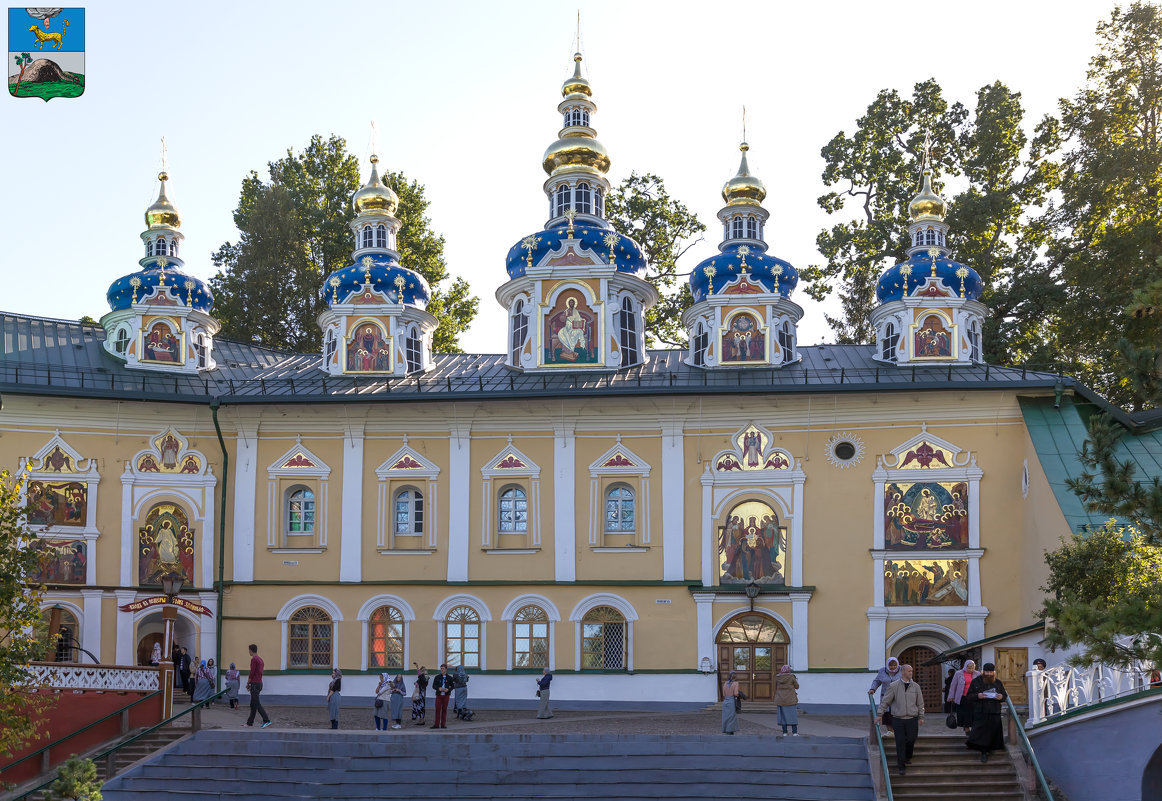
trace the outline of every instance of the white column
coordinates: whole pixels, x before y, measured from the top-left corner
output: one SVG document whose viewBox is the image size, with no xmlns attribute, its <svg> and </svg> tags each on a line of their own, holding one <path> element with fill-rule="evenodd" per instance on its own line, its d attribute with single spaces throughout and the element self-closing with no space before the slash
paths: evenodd
<svg viewBox="0 0 1162 801">
<path fill-rule="evenodd" d="M 968 511 L 969 515 L 969 548 L 976 549 L 981 548 L 980 541 L 980 485 L 979 470 L 977 476 L 970 476 L 969 483 Z"/>
<path fill-rule="evenodd" d="M 204 513 L 201 525 L 203 534 L 200 551 L 201 560 L 200 571 L 200 586 L 212 586 L 217 578 L 214 568 L 214 556 L 216 547 L 218 543 L 218 527 L 216 518 L 218 511 L 215 501 L 215 484 L 207 484 L 202 497 Z"/>
<path fill-rule="evenodd" d="M 361 582 L 362 544 L 362 506 L 364 479 L 363 473 L 364 425 L 363 421 L 347 422 L 343 444 L 343 465 L 339 580 L 343 582 Z"/>
<path fill-rule="evenodd" d="M 122 475 L 121 544 L 120 585 L 125 586 L 133 586 L 138 583 L 134 573 L 135 559 L 137 549 L 133 534 L 133 483 L 134 479 L 130 465 L 126 462 L 126 470 Z"/>
<path fill-rule="evenodd" d="M 681 425 L 663 425 L 661 450 L 662 472 L 661 486 L 662 502 L 662 543 L 663 581 L 679 581 L 685 578 L 684 563 L 684 512 L 685 502 L 684 493 L 685 485 L 684 440 Z M 596 519 L 602 519 L 599 514 Z"/>
<path fill-rule="evenodd" d="M 571 582 L 576 580 L 575 483 L 575 449 L 574 428 L 571 423 L 555 423 L 554 428 L 555 433 L 553 462 L 554 480 L 554 542 L 555 576 L 557 581 Z"/>
<path fill-rule="evenodd" d="M 87 556 L 86 565 L 86 574 L 85 583 L 90 586 L 97 585 L 97 547 L 99 535 L 93 534 L 86 534 L 85 539 Z M 95 497 L 91 493 L 90 498 Z"/>
<path fill-rule="evenodd" d="M 126 666 L 136 664 L 134 634 L 133 613 L 117 609 L 117 627 L 115 649 L 115 664 Z M 117 590 L 114 592 L 118 607 L 132 602 L 136 596 L 136 590 Z"/>
<path fill-rule="evenodd" d="M 449 501 L 447 559 L 447 580 L 461 582 L 468 580 L 470 488 L 470 426 L 466 425 L 451 426 L 449 442 Z"/>
<path fill-rule="evenodd" d="M 236 430 L 236 450 L 234 462 L 234 506 L 231 524 L 231 534 L 233 542 L 232 575 L 234 581 L 250 582 L 254 580 L 256 494 L 257 490 L 257 423 L 239 421 Z"/>
<path fill-rule="evenodd" d="M 104 662 L 102 651 L 101 633 L 102 591 L 98 589 L 82 589 L 84 622 L 80 638 L 82 647 L 89 651 L 97 658 L 98 662 Z"/>
<path fill-rule="evenodd" d="M 702 511 L 701 532 L 702 554 L 701 576 L 703 585 L 707 587 L 714 586 L 714 569 L 716 562 L 716 554 L 713 534 L 712 501 L 712 475 L 707 461 L 705 470 L 700 479 L 702 486 Z"/>
<path fill-rule="evenodd" d="M 208 608 L 212 615 L 208 617 L 199 615 L 199 636 L 198 655 L 214 655 L 216 646 L 217 596 L 215 592 L 204 592 L 198 594 L 198 603 Z M 216 674 L 220 677 L 224 671 L 224 667 L 220 666 Z M 217 662 L 221 662 L 221 654 L 215 656 Z"/>
<path fill-rule="evenodd" d="M 803 671 L 809 669 L 809 604 L 810 594 L 805 593 L 790 593 L 790 598 L 792 602 L 792 623 L 793 631 L 791 641 L 791 659 L 792 669 L 796 671 Z"/>
<path fill-rule="evenodd" d="M 876 479 L 874 486 L 873 504 L 874 508 L 873 525 L 873 542 L 871 548 L 878 550 L 885 549 L 885 528 L 884 524 L 885 514 L 885 482 L 881 479 Z"/>
<path fill-rule="evenodd" d="M 714 597 L 713 593 L 694 593 L 693 596 L 696 606 L 697 668 L 701 670 L 704 659 L 709 659 L 712 668 L 717 665 L 715 649 L 713 626 L 713 605 Z"/>
<path fill-rule="evenodd" d="M 868 669 L 876 670 L 885 664 L 886 656 L 886 631 L 887 609 L 882 607 L 868 610 Z"/>
<path fill-rule="evenodd" d="M 804 585 L 803 574 L 803 557 L 804 517 L 805 513 L 804 498 L 804 486 L 802 480 L 797 480 L 793 488 L 793 502 L 794 514 L 791 522 L 790 565 L 792 586 L 800 587 Z"/>
</svg>

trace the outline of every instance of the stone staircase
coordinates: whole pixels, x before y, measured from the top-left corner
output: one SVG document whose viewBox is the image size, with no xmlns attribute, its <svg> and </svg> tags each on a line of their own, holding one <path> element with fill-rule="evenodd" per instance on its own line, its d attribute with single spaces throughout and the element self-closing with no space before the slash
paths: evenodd
<svg viewBox="0 0 1162 801">
<path fill-rule="evenodd" d="M 785 801 L 875 801 L 864 739 L 836 737 L 778 738 L 771 736 L 675 735 L 583 735 L 453 734 L 410 736 L 357 732 L 205 730 L 105 784 L 104 801 L 152 801 L 162 792 L 169 801 L 280 801 L 284 799 L 341 799 L 345 801 L 455 799 L 466 801 L 569 799 L 704 801 L 708 798 L 759 799 L 779 798 Z"/>
<path fill-rule="evenodd" d="M 905 776 L 896 776 L 895 741 L 891 738 L 885 739 L 885 748 L 888 760 L 891 784 L 895 801 L 1000 801 L 1025 801 L 1025 796 L 1020 784 L 1017 773 L 1008 753 L 1003 750 L 991 752 L 988 763 L 981 763 L 979 752 L 966 749 L 963 738 L 958 736 L 924 736 L 922 731 L 915 748 L 913 763 L 909 765 Z"/>
</svg>

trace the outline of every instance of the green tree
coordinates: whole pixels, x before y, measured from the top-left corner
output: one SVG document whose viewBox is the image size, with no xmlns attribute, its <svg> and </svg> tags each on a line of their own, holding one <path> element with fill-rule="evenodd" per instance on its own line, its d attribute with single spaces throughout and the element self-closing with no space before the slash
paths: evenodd
<svg viewBox="0 0 1162 801">
<path fill-rule="evenodd" d="M 633 173 L 610 191 L 606 203 L 606 218 L 617 232 L 632 238 L 641 245 L 649 264 L 646 280 L 653 284 L 661 296 L 660 302 L 646 312 L 646 344 L 651 347 L 660 342 L 671 347 L 684 347 L 687 335 L 681 325 L 681 314 L 694 303 L 687 282 L 679 282 L 677 262 L 689 249 L 702 240 L 702 233 L 707 229 L 686 206 L 669 195 L 661 178 L 652 174 L 640 175 Z"/>
<path fill-rule="evenodd" d="M 1122 340 L 1140 348 L 1162 340 L 1162 316 L 1111 316 L 1111 310 L 1133 305 L 1134 294 L 1157 280 L 1162 248 L 1162 10 L 1153 4 L 1136 2 L 1125 9 L 1117 8 L 1097 27 L 1098 51 L 1091 61 L 1085 86 L 1071 99 L 1061 100 L 1062 130 L 1070 142 L 1062 162 L 1061 201 L 1051 219 L 1057 234 L 1048 254 L 1054 269 L 1060 273 L 1066 294 L 1058 315 L 1059 326 L 1070 333 L 1061 342 L 1068 369 L 1118 404 L 1141 409 L 1149 400 L 1137 389 L 1120 356 L 1126 352 Z"/>
<path fill-rule="evenodd" d="M 96 764 L 92 760 L 78 758 L 74 753 L 59 769 L 59 778 L 49 787 L 48 798 L 52 801 L 102 801 L 103 796 L 101 792 L 103 783 L 98 780 Z"/>
<path fill-rule="evenodd" d="M 19 95 L 19 91 L 25 68 L 32 60 L 29 53 L 22 53 L 14 56 L 15 62 L 19 70 L 18 79 L 12 93 L 15 97 Z"/>
<path fill-rule="evenodd" d="M 972 113 L 961 103 L 949 104 L 935 79 L 916 84 L 909 98 L 893 90 L 882 90 L 857 122 L 854 134 L 838 133 L 821 151 L 826 164 L 822 181 L 833 190 L 819 197 L 819 205 L 830 214 L 850 213 L 853 205 L 859 216 L 838 222 L 818 235 L 816 244 L 828 263 L 802 270 L 807 293 L 820 301 L 835 289 L 844 314 L 826 318 L 842 343 L 869 343 L 875 337 L 868 318 L 876 305 L 875 286 L 882 269 L 905 258 L 909 246 L 907 205 L 918 189 L 925 136 L 930 137 L 929 164 L 938 176 L 956 176 L 965 187 L 958 195 L 943 187 L 945 199 L 950 201 L 950 243 L 957 259 L 973 266 L 982 277 L 985 303 L 994 311 L 985 337 L 986 357 L 995 360 L 1048 360 L 1052 343 L 1046 339 L 1043 308 L 1056 291 L 1050 274 L 1038 258 L 1049 234 L 1045 225 L 1029 215 L 1029 209 L 1041 205 L 1056 183 L 1056 167 L 1046 158 L 1060 146 L 1057 126 L 1051 118 L 1040 123 L 1031 142 L 1023 131 L 1024 114 L 1019 95 L 998 82 L 979 89 Z"/>
<path fill-rule="evenodd" d="M 1133 527 L 1122 527 L 1112 518 L 1099 529 L 1074 536 L 1045 557 L 1050 576 L 1042 589 L 1051 595 L 1044 601 L 1040 616 L 1047 621 L 1045 642 L 1052 648 L 1081 646 L 1083 650 L 1069 660 L 1076 665 L 1090 665 L 1097 662 L 1124 667 L 1138 661 L 1162 664 L 1162 588 L 1162 549 Z"/>
<path fill-rule="evenodd" d="M 23 501 L 23 477 L 12 477 L 6 470 L 0 473 L 0 689 L 0 746 L 0 755 L 8 756 L 27 743 L 43 736 L 38 725 L 39 714 L 47 704 L 46 697 L 29 693 L 32 688 L 26 665 L 43 656 L 43 645 L 38 641 L 35 630 L 41 618 L 43 586 L 28 583 L 40 564 L 41 553 L 35 546 L 36 537 L 25 521 L 25 505 Z"/>
<path fill-rule="evenodd" d="M 326 140 L 317 134 L 299 155 L 288 149 L 284 158 L 268 163 L 269 181 L 252 172 L 244 179 L 234 219 L 240 235 L 237 241 L 224 243 L 212 257 L 218 272 L 210 282 L 215 295 L 215 315 L 222 324 L 222 337 L 249 341 L 256 340 L 268 347 L 304 352 L 320 349 L 321 335 L 315 320 L 326 304 L 322 284 L 329 273 L 350 263 L 353 240 L 348 224 L 355 216 L 349 199 L 361 183 L 357 158 L 347 152 L 345 139 L 333 135 Z M 423 275 L 434 291 L 428 309 L 440 320 L 433 346 L 437 352 L 458 352 L 458 335 L 468 327 L 477 312 L 479 300 L 471 295 L 466 281 L 457 277 L 446 287 L 439 286 L 449 277 L 443 253 L 444 239 L 431 230 L 423 187 L 400 173 L 387 173 L 383 179 L 400 197 L 397 215 L 403 224 L 397 240 L 402 263 Z"/>
</svg>

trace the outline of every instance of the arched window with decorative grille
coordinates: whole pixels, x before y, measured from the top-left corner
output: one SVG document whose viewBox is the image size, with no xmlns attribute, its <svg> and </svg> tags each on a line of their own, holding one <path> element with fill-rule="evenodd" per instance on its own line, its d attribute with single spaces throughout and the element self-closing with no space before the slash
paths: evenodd
<svg viewBox="0 0 1162 801">
<path fill-rule="evenodd" d="M 374 610 L 368 620 L 368 668 L 404 670 L 404 618 L 401 611 L 390 605 L 383 605 Z"/>
<path fill-rule="evenodd" d="M 469 606 L 463 605 L 452 608 L 445 618 L 445 633 L 444 662 L 451 668 L 461 665 L 467 668 L 475 668 L 480 666 L 481 627 L 480 618 L 477 612 Z"/>
<path fill-rule="evenodd" d="M 591 190 L 590 185 L 586 182 L 579 182 L 575 191 L 575 210 L 579 213 L 588 214 L 592 214 L 592 207 Z"/>
<path fill-rule="evenodd" d="M 628 485 L 619 483 L 611 486 L 607 491 L 605 497 L 605 520 L 604 529 L 606 534 L 628 534 L 636 532 L 636 499 L 633 491 Z"/>
<path fill-rule="evenodd" d="M 173 256 L 177 256 L 177 241 L 176 237 L 173 239 L 169 240 L 169 255 Z"/>
<path fill-rule="evenodd" d="M 624 616 L 617 610 L 608 606 L 598 606 L 586 613 L 582 620 L 582 653 L 581 666 L 583 670 L 624 670 L 626 662 L 627 640 L 627 626 Z"/>
<path fill-rule="evenodd" d="M 323 609 L 309 605 L 294 612 L 288 623 L 288 666 L 292 668 L 325 668 L 332 667 L 333 653 L 333 620 Z"/>
<path fill-rule="evenodd" d="M 150 257 L 154 255 L 154 250 L 153 241 L 148 238 L 145 242 L 146 251 L 145 253 L 146 257 Z"/>
<path fill-rule="evenodd" d="M 522 487 L 510 485 L 501 489 L 498 498 L 498 532 L 502 534 L 526 534 L 528 529 L 527 498 L 525 491 Z"/>
<path fill-rule="evenodd" d="M 894 323 L 888 322 L 884 329 L 884 334 L 881 340 L 881 358 L 890 361 L 897 361 L 897 348 L 899 341 L 899 336 Z"/>
<path fill-rule="evenodd" d="M 627 296 L 622 299 L 621 308 L 618 315 L 621 355 L 621 366 L 626 367 L 638 364 L 641 360 L 639 349 L 639 339 L 637 325 L 637 319 L 631 299 Z"/>
<path fill-rule="evenodd" d="M 534 604 L 520 608 L 513 619 L 513 668 L 543 668 L 549 666 L 549 618 L 545 610 Z"/>
<path fill-rule="evenodd" d="M 408 487 L 400 490 L 395 494 L 393 506 L 394 512 L 394 532 L 396 536 L 422 536 L 424 529 L 424 500 L 421 492 L 413 488 Z"/>
<path fill-rule="evenodd" d="M 705 366 L 706 354 L 709 342 L 708 334 L 705 326 L 703 322 L 699 321 L 696 325 L 693 340 L 693 363 L 697 366 Z"/>
<path fill-rule="evenodd" d="M 208 356 L 207 337 L 203 334 L 199 333 L 195 339 L 196 364 L 198 369 L 205 369 L 208 365 Z"/>
</svg>

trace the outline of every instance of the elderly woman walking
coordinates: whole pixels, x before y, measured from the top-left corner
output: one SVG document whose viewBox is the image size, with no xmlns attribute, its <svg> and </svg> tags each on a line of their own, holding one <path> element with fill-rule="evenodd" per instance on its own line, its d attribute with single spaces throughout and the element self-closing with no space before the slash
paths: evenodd
<svg viewBox="0 0 1162 801">
<path fill-rule="evenodd" d="M 792 736 L 799 736 L 797 729 L 797 706 L 798 702 L 797 691 L 799 684 L 789 665 L 784 664 L 776 676 L 774 700 L 778 710 L 778 722 L 782 729 L 782 736 L 786 736 L 790 725 Z"/>
<path fill-rule="evenodd" d="M 722 716 L 722 729 L 724 734 L 734 735 L 738 728 L 737 709 L 741 696 L 735 672 L 731 671 L 723 687 Z"/>
<path fill-rule="evenodd" d="M 239 699 L 238 695 L 240 687 L 240 673 L 236 668 L 235 663 L 231 662 L 225 676 L 227 693 L 226 698 L 231 709 L 235 709 L 238 707 Z"/>
<path fill-rule="evenodd" d="M 537 679 L 537 695 L 540 700 L 538 710 L 537 719 L 548 719 L 554 717 L 550 704 L 550 687 L 553 677 L 548 667 L 545 667 L 541 677 Z"/>
<path fill-rule="evenodd" d="M 973 681 L 982 674 L 975 669 L 975 661 L 967 660 L 964 665 L 963 669 L 956 671 L 948 692 L 947 700 L 951 702 L 957 717 L 957 723 L 963 728 L 965 735 L 968 735 L 973 725 L 975 702 L 966 700 L 965 698 Z"/>
<path fill-rule="evenodd" d="M 208 668 L 206 660 L 202 660 L 192 679 L 194 683 L 194 688 L 192 692 L 191 703 L 199 703 L 205 701 L 213 694 L 213 672 Z"/>
<path fill-rule="evenodd" d="M 341 690 L 342 672 L 336 667 L 332 672 L 332 677 L 328 688 L 327 697 L 327 706 L 331 724 L 330 729 L 339 729 L 339 714 L 341 699 Z"/>
</svg>

